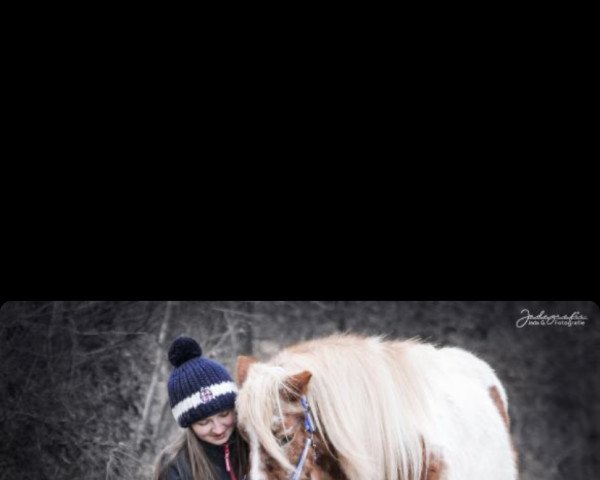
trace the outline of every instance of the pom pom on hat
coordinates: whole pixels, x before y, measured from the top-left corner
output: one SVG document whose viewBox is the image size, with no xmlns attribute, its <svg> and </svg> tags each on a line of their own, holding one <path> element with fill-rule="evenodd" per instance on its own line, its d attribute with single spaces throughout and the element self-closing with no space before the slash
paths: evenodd
<svg viewBox="0 0 600 480">
<path fill-rule="evenodd" d="M 168 354 L 169 361 L 174 367 L 178 367 L 189 360 L 202 356 L 202 350 L 199 344 L 192 338 L 184 336 L 179 336 L 173 343 L 169 349 Z"/>
</svg>

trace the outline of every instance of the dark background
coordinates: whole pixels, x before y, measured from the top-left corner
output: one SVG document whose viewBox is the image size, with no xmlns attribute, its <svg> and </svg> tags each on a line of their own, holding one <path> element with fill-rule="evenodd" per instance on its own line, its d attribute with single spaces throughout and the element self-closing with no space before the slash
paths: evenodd
<svg viewBox="0 0 600 480">
<path fill-rule="evenodd" d="M 167 404 L 166 382 L 170 369 L 165 351 L 174 337 L 183 332 L 200 340 L 205 355 L 217 359 L 232 370 L 237 354 L 252 354 L 265 359 L 283 347 L 302 340 L 340 331 L 387 335 L 392 338 L 419 337 L 434 344 L 461 346 L 489 362 L 502 380 L 508 393 L 513 437 L 519 453 L 521 480 L 593 479 L 598 469 L 599 382 L 598 377 L 600 343 L 599 310 L 595 303 L 570 301 L 425 301 L 338 301 L 200 302 L 188 301 L 152 302 L 62 301 L 58 302 L 7 302 L 0 308 L 0 415 L 3 437 L 0 447 L 0 480 L 33 479 L 149 479 L 152 463 L 158 451 L 179 433 Z M 525 308 L 535 315 L 539 313 L 566 315 L 578 312 L 587 317 L 586 326 L 515 326 Z"/>
</svg>

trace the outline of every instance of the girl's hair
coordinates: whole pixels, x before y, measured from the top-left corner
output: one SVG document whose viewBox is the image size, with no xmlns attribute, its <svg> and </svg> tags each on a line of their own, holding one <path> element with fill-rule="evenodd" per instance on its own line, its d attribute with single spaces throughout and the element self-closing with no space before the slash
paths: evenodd
<svg viewBox="0 0 600 480">
<path fill-rule="evenodd" d="M 193 479 L 217 480 L 216 477 L 204 450 L 197 439 L 191 428 L 188 428 L 179 438 L 169 445 L 160 453 L 155 466 L 153 480 L 167 480 L 167 470 L 177 456 L 179 452 L 183 450 L 191 467 L 192 475 Z"/>
<path fill-rule="evenodd" d="M 169 467 L 175 459 L 179 452 L 183 450 L 191 467 L 192 477 L 195 480 L 217 480 L 216 475 L 202 446 L 191 428 L 187 428 L 183 434 L 171 444 L 166 447 L 159 455 L 155 464 L 153 480 L 166 480 Z M 246 448 L 238 433 L 234 432 L 238 455 L 238 468 L 245 472 L 247 463 L 246 458 L 247 453 Z"/>
</svg>

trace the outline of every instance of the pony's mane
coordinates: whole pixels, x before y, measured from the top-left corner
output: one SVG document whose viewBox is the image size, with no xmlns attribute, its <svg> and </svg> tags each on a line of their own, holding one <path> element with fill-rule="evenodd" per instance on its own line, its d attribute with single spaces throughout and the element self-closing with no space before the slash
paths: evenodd
<svg viewBox="0 0 600 480">
<path fill-rule="evenodd" d="M 238 412 L 241 420 L 253 429 L 268 454 L 289 470 L 294 470 L 270 431 L 273 414 L 281 416 L 280 391 L 285 388 L 285 378 L 305 370 L 312 372 L 307 394 L 318 428 L 338 452 L 351 479 L 381 479 L 381 472 L 385 472 L 385 480 L 408 479 L 419 479 L 426 462 L 424 451 L 428 449 L 431 428 L 428 401 L 430 394 L 421 367 L 414 357 L 414 352 L 433 347 L 414 340 L 398 341 L 387 341 L 380 337 L 364 337 L 346 334 L 339 334 L 298 344 L 283 350 L 266 364 L 258 363 L 252 365 L 238 398 Z"/>
</svg>

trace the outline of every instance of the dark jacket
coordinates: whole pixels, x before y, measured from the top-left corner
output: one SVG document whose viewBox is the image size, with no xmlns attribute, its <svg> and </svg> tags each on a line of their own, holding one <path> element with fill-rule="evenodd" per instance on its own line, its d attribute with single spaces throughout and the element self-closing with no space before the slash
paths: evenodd
<svg viewBox="0 0 600 480">
<path fill-rule="evenodd" d="M 230 480 L 230 476 L 226 469 L 224 452 L 225 452 L 224 446 L 215 445 L 199 440 L 211 464 L 216 475 L 219 480 Z M 187 448 L 183 448 L 177 455 L 170 465 L 167 472 L 167 480 L 193 480 L 188 455 Z M 229 441 L 230 449 L 230 462 L 238 480 L 243 480 L 244 476 L 244 466 L 246 462 L 242 462 L 240 455 L 240 448 L 245 459 L 247 452 L 245 444 L 241 439 L 235 430 Z"/>
</svg>

